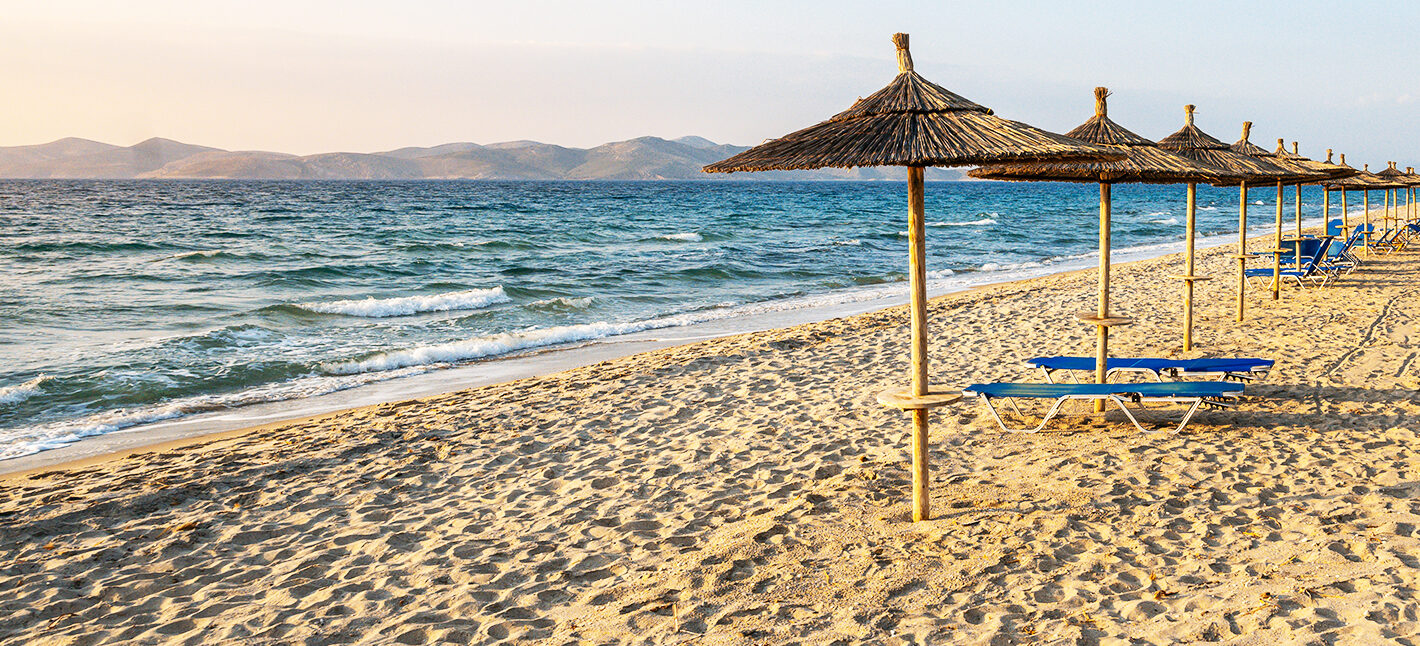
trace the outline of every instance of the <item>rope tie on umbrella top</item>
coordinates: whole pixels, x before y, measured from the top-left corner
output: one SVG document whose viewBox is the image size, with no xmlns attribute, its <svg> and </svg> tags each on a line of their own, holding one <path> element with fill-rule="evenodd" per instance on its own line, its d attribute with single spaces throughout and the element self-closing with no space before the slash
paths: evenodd
<svg viewBox="0 0 1420 646">
<path fill-rule="evenodd" d="M 1184 106 L 1186 115 L 1185 116 L 1185 126 L 1194 126 L 1194 113 L 1196 106 L 1192 104 L 1188 104 Z"/>
<path fill-rule="evenodd" d="M 909 35 L 905 33 L 897 33 L 893 35 L 892 40 L 896 48 L 896 53 L 899 70 L 899 73 L 913 71 L 913 63 L 909 49 Z"/>
</svg>

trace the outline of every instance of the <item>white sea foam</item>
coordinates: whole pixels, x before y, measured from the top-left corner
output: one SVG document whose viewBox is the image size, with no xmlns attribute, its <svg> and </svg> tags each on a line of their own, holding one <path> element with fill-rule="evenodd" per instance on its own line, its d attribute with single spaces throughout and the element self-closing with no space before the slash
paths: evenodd
<svg viewBox="0 0 1420 646">
<path fill-rule="evenodd" d="M 41 385 L 52 378 L 42 374 L 33 379 L 17 385 L 0 387 L 0 405 L 5 405 L 19 403 L 39 393 Z"/>
<path fill-rule="evenodd" d="M 1042 262 L 1034 261 L 1028 261 L 1017 263 L 984 263 L 978 270 L 988 272 L 1013 271 L 1013 270 L 1037 268 L 1045 266 Z"/>
<path fill-rule="evenodd" d="M 927 226 L 936 227 L 969 226 L 986 226 L 999 224 L 998 220 L 990 218 L 985 218 L 966 222 L 950 222 L 940 221 L 927 223 Z"/>
<path fill-rule="evenodd" d="M 1153 217 L 1171 215 L 1171 211 L 1159 211 L 1157 212 L 1153 212 L 1146 214 Z"/>
<path fill-rule="evenodd" d="M 187 258 L 211 258 L 223 253 L 225 250 L 217 249 L 212 250 L 199 250 L 180 253 L 155 259 L 151 262 L 159 262 L 167 260 L 179 260 Z"/>
<path fill-rule="evenodd" d="M 1168 217 L 1170 218 L 1151 220 L 1150 222 L 1155 224 L 1170 225 L 1176 225 L 1181 222 L 1175 217 Z"/>
<path fill-rule="evenodd" d="M 426 372 L 438 366 L 422 366 L 414 368 L 377 373 L 338 376 L 318 375 L 266 385 L 235 393 L 193 396 L 156 405 L 109 411 L 74 420 L 8 430 L 0 438 L 0 461 L 60 447 L 87 437 L 109 433 L 134 426 L 178 418 L 193 414 L 229 409 L 248 405 L 317 396 L 372 383 Z"/>
<path fill-rule="evenodd" d="M 560 297 L 536 301 L 527 305 L 528 307 L 536 309 L 583 309 L 589 307 L 593 301 L 593 297 L 582 297 L 578 298 Z"/>
<path fill-rule="evenodd" d="M 1217 211 L 1219 207 L 1213 206 L 1204 206 L 1202 207 L 1198 207 L 1198 210 L 1203 211 Z"/>
<path fill-rule="evenodd" d="M 501 286 L 487 289 L 478 289 L 429 295 L 378 299 L 372 298 L 297 304 L 300 308 L 320 313 L 372 318 L 403 316 L 419 313 L 478 309 L 510 300 Z"/>
<path fill-rule="evenodd" d="M 579 341 L 591 340 L 657 328 L 685 324 L 675 317 L 627 323 L 599 322 L 497 334 L 441 344 L 422 346 L 377 354 L 364 360 L 326 364 L 323 368 L 334 374 L 353 374 L 394 370 L 407 367 L 472 360 L 507 354 L 519 351 Z"/>
<path fill-rule="evenodd" d="M 670 241 L 693 242 L 699 242 L 703 240 L 703 236 L 695 232 L 686 232 L 682 233 L 668 234 L 659 236 L 655 239 Z"/>
</svg>

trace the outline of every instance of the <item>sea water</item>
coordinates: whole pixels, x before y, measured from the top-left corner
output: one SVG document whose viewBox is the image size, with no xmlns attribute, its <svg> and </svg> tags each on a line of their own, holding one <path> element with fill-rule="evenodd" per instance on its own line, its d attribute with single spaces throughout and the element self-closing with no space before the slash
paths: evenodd
<svg viewBox="0 0 1420 646">
<path fill-rule="evenodd" d="M 302 398 L 525 352 L 600 342 L 630 333 L 904 294 L 907 196 L 903 183 L 640 182 L 0 181 L 0 459 L 13 458 L 136 425 L 258 403 Z M 961 287 L 1042 274 L 1095 262 L 1099 190 L 1095 185 L 946 182 L 927 185 L 928 276 L 934 284 Z M 1173 251 L 1184 234 L 1184 187 L 1119 185 L 1113 190 L 1114 249 Z M 1232 234 L 1237 228 L 1237 191 L 1200 186 L 1198 235 Z M 1250 195 L 1252 222 L 1271 223 L 1275 193 L 1262 189 Z M 1320 193 L 1306 189 L 1306 218 L 1320 217 Z M 1294 217 L 1289 188 L 1286 216 Z"/>
</svg>

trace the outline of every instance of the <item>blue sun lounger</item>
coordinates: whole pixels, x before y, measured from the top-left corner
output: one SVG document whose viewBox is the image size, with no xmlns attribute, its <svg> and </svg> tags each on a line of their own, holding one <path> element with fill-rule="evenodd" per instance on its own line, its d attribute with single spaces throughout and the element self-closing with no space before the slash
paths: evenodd
<svg viewBox="0 0 1420 646">
<path fill-rule="evenodd" d="M 1284 258 L 1281 262 L 1281 268 L 1278 274 L 1279 279 L 1290 278 L 1296 281 L 1299 286 L 1305 286 L 1304 279 L 1318 285 L 1324 285 L 1334 278 L 1335 268 L 1324 265 L 1324 260 L 1332 239 L 1304 239 L 1295 242 L 1303 258 L 1301 269 L 1290 268 L 1289 263 L 1295 264 L 1295 255 L 1289 260 Z M 1274 275 L 1273 268 L 1246 269 L 1244 274 L 1247 279 L 1263 279 L 1270 282 Z"/>
<path fill-rule="evenodd" d="M 1334 243 L 1328 247 L 1326 254 L 1322 261 L 1322 268 L 1327 270 L 1338 276 L 1343 273 L 1348 274 L 1360 265 L 1360 260 L 1353 253 L 1354 249 L 1362 242 L 1365 235 L 1365 225 L 1357 225 L 1342 245 Z"/>
<path fill-rule="evenodd" d="M 1007 383 L 975 384 L 963 390 L 963 395 L 979 397 L 985 401 L 993 416 L 1004 431 L 1033 433 L 1041 430 L 1058 414 L 1064 403 L 1070 400 L 1107 399 L 1119 407 L 1138 430 L 1144 433 L 1158 433 L 1143 427 L 1125 403 L 1182 403 L 1190 405 L 1181 422 L 1172 432 L 1176 434 L 1183 430 L 1199 407 L 1206 405 L 1220 407 L 1229 406 L 1244 390 L 1243 384 L 1232 382 L 1161 382 L 1163 383 L 1099 384 Z M 1018 415 L 1023 415 L 1013 400 L 1021 398 L 1054 399 L 1054 403 L 1034 429 L 1011 428 L 1003 421 L 992 400 L 1005 398 Z"/>
<path fill-rule="evenodd" d="M 1211 358 L 1189 359 L 1137 358 L 1110 357 L 1106 364 L 1106 380 L 1117 373 L 1126 372 L 1143 373 L 1162 383 L 1166 378 L 1173 380 L 1189 377 L 1205 376 L 1227 380 L 1248 381 L 1265 377 L 1276 362 L 1272 360 L 1255 358 Z M 1096 359 L 1091 357 L 1053 356 L 1028 359 L 1027 364 L 1041 369 L 1047 382 L 1053 383 L 1054 372 L 1065 371 L 1073 373 L 1095 371 Z"/>
</svg>

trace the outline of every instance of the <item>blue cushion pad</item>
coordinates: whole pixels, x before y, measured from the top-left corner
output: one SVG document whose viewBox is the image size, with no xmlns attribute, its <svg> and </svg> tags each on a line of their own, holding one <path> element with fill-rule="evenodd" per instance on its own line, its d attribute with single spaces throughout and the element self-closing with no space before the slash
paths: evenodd
<svg viewBox="0 0 1420 646">
<path fill-rule="evenodd" d="M 1253 358 L 1211 358 L 1189 359 L 1135 358 L 1112 357 L 1107 360 L 1107 368 L 1135 368 L 1159 371 L 1174 369 L 1186 372 L 1245 372 L 1260 368 L 1270 368 L 1276 363 L 1272 360 Z M 1027 360 L 1030 365 L 1055 370 L 1094 370 L 1096 359 L 1089 357 L 1054 356 L 1056 357 L 1040 357 Z"/>
<path fill-rule="evenodd" d="M 993 397 L 1035 398 L 1048 398 L 1053 399 L 1071 395 L 1139 395 L 1145 397 L 1219 397 L 1240 393 L 1244 390 L 1243 384 L 1230 382 L 1165 382 L 1159 383 L 1110 384 L 1001 383 L 985 384 L 973 384 L 962 391 L 966 394 Z"/>
</svg>

